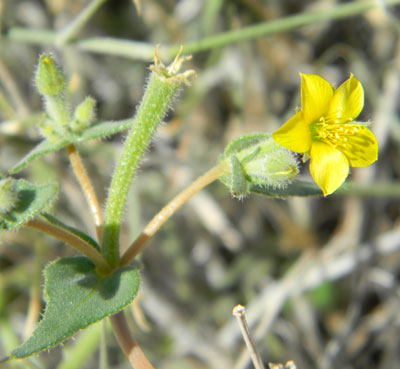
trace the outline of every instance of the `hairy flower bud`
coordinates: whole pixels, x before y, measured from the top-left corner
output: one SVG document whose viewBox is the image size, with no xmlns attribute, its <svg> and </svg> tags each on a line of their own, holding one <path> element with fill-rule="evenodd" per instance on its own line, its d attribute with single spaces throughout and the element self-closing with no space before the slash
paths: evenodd
<svg viewBox="0 0 400 369">
<path fill-rule="evenodd" d="M 16 187 L 15 181 L 11 178 L 5 178 L 0 180 L 0 215 L 6 214 L 10 211 L 17 205 L 18 201 L 18 193 Z"/>
<path fill-rule="evenodd" d="M 94 121 L 95 117 L 95 108 L 96 102 L 91 96 L 87 96 L 83 102 L 76 107 L 74 114 L 74 119 L 71 123 L 71 128 L 74 133 L 79 133 L 86 128 L 90 126 L 90 124 Z"/>
<path fill-rule="evenodd" d="M 35 81 L 38 91 L 43 95 L 54 96 L 58 95 L 64 91 L 66 85 L 65 76 L 61 69 L 55 62 L 51 54 L 42 54 L 39 59 L 39 61 L 35 77 Z"/>
<path fill-rule="evenodd" d="M 221 162 L 228 160 L 230 171 L 220 178 L 223 183 L 230 189 L 233 196 L 241 198 L 245 196 L 249 193 L 248 187 L 251 184 L 262 186 L 269 186 L 275 188 L 283 188 L 293 180 L 298 174 L 297 160 L 290 151 L 275 142 L 270 134 L 252 134 L 237 138 L 230 143 L 227 147 L 224 154 L 220 159 Z"/>
</svg>

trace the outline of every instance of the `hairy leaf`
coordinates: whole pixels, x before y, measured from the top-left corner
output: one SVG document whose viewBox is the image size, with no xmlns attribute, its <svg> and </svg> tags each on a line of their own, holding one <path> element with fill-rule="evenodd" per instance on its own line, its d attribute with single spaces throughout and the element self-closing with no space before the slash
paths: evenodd
<svg viewBox="0 0 400 369">
<path fill-rule="evenodd" d="M 88 259 L 84 257 L 76 257 L 74 258 L 62 258 L 48 265 L 44 272 L 45 280 L 44 295 L 47 305 L 43 318 L 29 339 L 9 354 L 10 358 L 24 358 L 43 350 L 49 349 L 63 342 L 78 331 L 100 320 L 121 310 L 132 301 L 138 292 L 140 281 L 140 275 L 136 268 L 129 266 L 117 269 L 113 274 L 103 277 L 96 274 L 95 265 Z"/>
<path fill-rule="evenodd" d="M 70 136 L 57 139 L 45 140 L 39 144 L 9 170 L 10 175 L 18 172 L 25 168 L 30 162 L 46 154 L 57 151 L 71 144 L 78 143 L 100 138 L 103 138 L 122 131 L 130 127 L 133 122 L 133 119 L 127 119 L 129 120 L 103 122 L 92 126 L 84 130 L 78 135 L 71 134 Z"/>
</svg>

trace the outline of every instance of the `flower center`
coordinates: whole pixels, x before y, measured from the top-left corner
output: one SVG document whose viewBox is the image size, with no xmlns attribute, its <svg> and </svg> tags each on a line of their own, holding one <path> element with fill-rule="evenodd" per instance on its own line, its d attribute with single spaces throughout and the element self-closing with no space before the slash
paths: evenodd
<svg viewBox="0 0 400 369">
<path fill-rule="evenodd" d="M 340 148 L 345 149 L 348 144 L 349 137 L 357 133 L 359 129 L 357 126 L 345 124 L 353 121 L 350 119 L 330 119 L 326 117 L 321 117 L 319 120 L 310 124 L 310 129 L 311 133 L 312 141 L 321 141 L 330 145 L 335 148 L 337 147 Z"/>
</svg>

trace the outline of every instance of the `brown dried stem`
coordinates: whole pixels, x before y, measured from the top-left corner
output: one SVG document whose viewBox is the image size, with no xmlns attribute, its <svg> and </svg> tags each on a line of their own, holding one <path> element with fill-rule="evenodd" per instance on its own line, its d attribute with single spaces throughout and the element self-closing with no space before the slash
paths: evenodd
<svg viewBox="0 0 400 369">
<path fill-rule="evenodd" d="M 233 310 L 233 315 L 236 316 L 238 323 L 240 328 L 252 361 L 255 369 L 265 369 L 261 358 L 258 353 L 255 345 L 251 337 L 250 331 L 245 317 L 245 308 L 241 305 L 236 305 Z"/>
<path fill-rule="evenodd" d="M 149 361 L 140 347 L 132 336 L 128 328 L 128 325 L 123 311 L 121 311 L 116 314 L 110 316 L 110 319 L 113 330 L 119 344 L 123 351 L 126 355 L 129 361 L 133 368 L 138 369 L 154 369 L 153 365 Z"/>
<path fill-rule="evenodd" d="M 67 151 L 68 155 L 70 161 L 74 172 L 77 178 L 85 196 L 87 202 L 94 219 L 96 228 L 96 234 L 99 242 L 101 241 L 102 235 L 103 220 L 101 208 L 93 186 L 82 162 L 80 155 L 75 146 L 72 144 L 67 147 Z"/>
<path fill-rule="evenodd" d="M 226 168 L 222 164 L 213 168 L 197 179 L 188 187 L 180 193 L 154 216 L 153 218 L 138 237 L 125 252 L 121 259 L 120 264 L 122 266 L 129 264 L 144 248 L 146 244 L 169 218 L 185 203 L 198 192 L 209 184 L 220 177 Z"/>
</svg>

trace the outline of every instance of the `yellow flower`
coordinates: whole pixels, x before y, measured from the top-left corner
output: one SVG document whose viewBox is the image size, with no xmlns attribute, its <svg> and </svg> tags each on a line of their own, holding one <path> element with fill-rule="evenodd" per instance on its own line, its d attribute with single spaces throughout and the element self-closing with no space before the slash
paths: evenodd
<svg viewBox="0 0 400 369">
<path fill-rule="evenodd" d="M 365 123 L 352 121 L 360 114 L 364 104 L 364 93 L 362 85 L 353 75 L 335 90 L 331 84 L 322 77 L 311 74 L 301 74 L 301 109 L 279 129 L 273 133 L 273 138 L 281 145 L 293 151 L 300 153 L 308 153 L 311 157 L 310 168 L 311 174 L 325 196 L 335 191 L 347 178 L 349 171 L 349 167 L 362 167 L 370 165 L 378 159 L 378 143 L 373 133 L 367 128 Z"/>
</svg>

